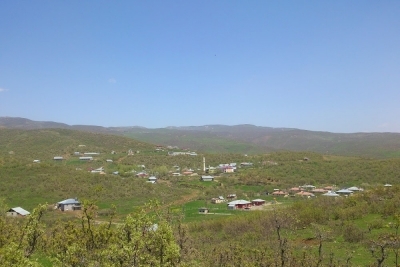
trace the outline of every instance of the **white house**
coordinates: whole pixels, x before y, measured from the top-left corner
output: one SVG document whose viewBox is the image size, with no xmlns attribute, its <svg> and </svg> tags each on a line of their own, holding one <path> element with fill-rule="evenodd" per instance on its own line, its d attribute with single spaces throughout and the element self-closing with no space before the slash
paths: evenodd
<svg viewBox="0 0 400 267">
<path fill-rule="evenodd" d="M 347 195 L 349 195 L 353 193 L 353 191 L 346 189 L 342 189 L 335 192 L 338 194 Z"/>
<path fill-rule="evenodd" d="M 18 216 L 22 217 L 25 216 L 30 215 L 30 212 L 27 211 L 20 207 L 14 207 L 16 208 L 12 208 L 7 211 L 6 215 L 9 216 Z"/>
<path fill-rule="evenodd" d="M 350 187 L 346 189 L 354 192 L 364 191 L 363 190 L 362 188 L 359 188 L 355 186 L 352 187 Z"/>
<path fill-rule="evenodd" d="M 252 204 L 252 203 L 246 200 L 235 200 L 228 203 L 228 209 L 241 209 L 250 208 Z"/>
<path fill-rule="evenodd" d="M 321 195 L 325 196 L 334 197 L 339 197 L 340 195 L 332 191 L 328 191 L 327 193 Z"/>
<path fill-rule="evenodd" d="M 82 156 L 84 157 L 79 157 L 79 160 L 85 161 L 89 161 L 93 160 L 93 157 L 89 156 Z"/>
<path fill-rule="evenodd" d="M 209 209 L 205 207 L 202 207 L 198 209 L 199 214 L 205 214 L 209 213 Z"/>
<path fill-rule="evenodd" d="M 154 176 L 152 176 L 148 178 L 148 182 L 152 183 L 156 183 L 157 182 L 157 178 Z"/>
<path fill-rule="evenodd" d="M 201 176 L 200 180 L 203 181 L 214 181 L 214 176 L 208 176 L 204 175 L 202 176 Z"/>
<path fill-rule="evenodd" d="M 90 171 L 92 172 L 90 173 L 103 173 L 104 172 L 104 168 L 102 167 L 98 168 Z"/>
<path fill-rule="evenodd" d="M 62 211 L 79 210 L 81 209 L 81 204 L 76 197 L 74 200 L 72 197 L 71 199 L 67 199 L 59 202 L 57 204 L 57 209 L 59 209 Z"/>
<path fill-rule="evenodd" d="M 213 198 L 211 199 L 211 203 L 215 204 L 222 203 L 226 201 L 223 196 L 219 196 L 218 198 Z"/>
</svg>

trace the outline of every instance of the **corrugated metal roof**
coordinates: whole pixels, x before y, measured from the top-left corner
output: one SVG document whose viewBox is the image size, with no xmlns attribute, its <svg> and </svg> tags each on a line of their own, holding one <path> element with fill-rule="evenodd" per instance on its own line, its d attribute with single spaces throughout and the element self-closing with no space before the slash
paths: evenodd
<svg viewBox="0 0 400 267">
<path fill-rule="evenodd" d="M 352 187 L 347 188 L 347 190 L 354 191 L 361 191 L 361 189 L 357 187 L 354 186 Z"/>
<path fill-rule="evenodd" d="M 228 205 L 235 205 L 242 204 L 240 205 L 247 204 L 251 204 L 251 202 L 244 200 L 234 200 L 236 201 L 229 202 Z"/>
<path fill-rule="evenodd" d="M 71 204 L 80 204 L 80 202 L 76 199 L 75 199 L 71 198 L 73 199 L 68 199 L 58 202 L 58 204 L 68 205 Z"/>
<path fill-rule="evenodd" d="M 335 192 L 338 193 L 340 193 L 349 194 L 354 192 L 347 189 L 342 189 Z"/>
<path fill-rule="evenodd" d="M 31 213 L 27 211 L 20 207 L 17 207 L 9 209 L 11 210 L 18 213 L 19 214 L 23 216 L 29 215 Z"/>
<path fill-rule="evenodd" d="M 332 196 L 337 197 L 335 196 L 340 196 L 340 195 L 334 192 L 330 191 L 322 195 L 325 196 Z"/>
</svg>

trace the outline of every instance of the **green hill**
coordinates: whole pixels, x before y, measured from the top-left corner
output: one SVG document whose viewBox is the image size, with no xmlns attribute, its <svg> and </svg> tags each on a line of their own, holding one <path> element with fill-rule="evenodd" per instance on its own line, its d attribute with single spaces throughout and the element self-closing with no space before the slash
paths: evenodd
<svg viewBox="0 0 400 267">
<path fill-rule="evenodd" d="M 0 128 L 15 129 L 35 129 L 58 128 L 76 130 L 95 133 L 100 133 L 119 136 L 123 135 L 140 141 L 167 146 L 175 146 L 204 153 L 234 153 L 251 154 L 268 153 L 274 151 L 308 151 L 334 155 L 356 156 L 376 158 L 393 158 L 400 157 L 400 133 L 336 133 L 313 131 L 289 128 L 275 128 L 250 125 L 237 125 L 233 126 L 219 125 L 213 125 L 182 127 L 171 127 L 155 129 L 134 126 L 130 127 L 107 127 L 87 125 L 70 125 L 54 122 L 46 122 L 34 121 L 22 118 L 0 117 Z"/>
<path fill-rule="evenodd" d="M 204 152 L 223 153 L 229 152 L 246 153 L 255 153 L 287 150 L 290 151 L 308 151 L 334 155 L 357 156 L 379 158 L 383 158 L 400 157 L 400 133 L 338 133 L 320 132 L 286 128 L 278 128 L 260 127 L 252 125 L 239 125 L 235 126 L 213 125 L 208 126 L 190 127 L 172 127 L 165 129 L 147 129 L 135 128 L 127 129 L 124 134 L 131 137 L 149 142 L 154 142 L 166 145 L 166 144 L 187 147 Z"/>
<path fill-rule="evenodd" d="M 0 129 L 0 155 L 12 155 L 17 158 L 27 158 L 45 160 L 51 160 L 55 156 L 63 156 L 67 158 L 71 156 L 75 152 L 89 152 L 110 153 L 114 151 L 121 153 L 127 153 L 128 149 L 137 150 L 153 150 L 154 146 L 150 144 L 124 137 L 119 136 L 63 129 L 46 129 L 30 130 L 8 129 Z"/>
</svg>

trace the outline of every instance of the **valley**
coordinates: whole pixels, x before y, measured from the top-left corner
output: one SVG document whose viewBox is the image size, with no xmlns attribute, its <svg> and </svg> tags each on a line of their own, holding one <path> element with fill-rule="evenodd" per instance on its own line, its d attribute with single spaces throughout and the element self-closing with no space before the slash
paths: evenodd
<svg viewBox="0 0 400 267">
<path fill-rule="evenodd" d="M 396 266 L 398 258 L 399 194 L 400 158 L 372 158 L 329 155 L 306 151 L 277 151 L 259 154 L 223 153 L 207 153 L 148 143 L 121 136 L 64 129 L 0 129 L 0 184 L 2 199 L 2 232 L 15 233 L 15 238 L 3 239 L 0 249 L 4 254 L 6 250 L 22 257 L 14 259 L 30 266 L 88 266 L 86 261 L 103 266 L 117 266 L 117 262 L 123 262 L 122 266 L 129 266 L 135 258 L 132 253 L 144 253 L 143 266 L 180 266 L 329 266 Z M 138 228 L 143 229 L 160 229 L 146 233 L 141 246 L 135 248 L 132 240 L 128 242 L 126 229 L 133 235 Z M 60 211 L 53 206 L 66 199 L 78 199 L 81 205 L 75 210 Z M 13 207 L 20 207 L 31 213 L 28 218 L 4 216 Z M 354 187 L 360 190 L 334 197 L 324 196 L 328 191 L 335 192 Z M 163 252 L 165 262 L 160 263 L 160 246 L 166 245 L 169 250 Z M 111 252 L 120 253 L 118 260 L 107 254 Z M 61 234 L 68 237 L 69 241 L 57 237 Z M 132 246 L 129 252 L 122 248 Z M 0 257 L 5 265 L 7 258 Z M 117 246 L 122 242 L 127 242 L 124 246 Z"/>
</svg>

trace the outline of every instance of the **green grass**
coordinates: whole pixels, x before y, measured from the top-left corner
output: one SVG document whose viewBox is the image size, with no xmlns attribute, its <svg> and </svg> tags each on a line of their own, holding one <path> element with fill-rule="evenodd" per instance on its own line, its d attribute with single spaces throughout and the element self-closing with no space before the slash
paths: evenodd
<svg viewBox="0 0 400 267">
<path fill-rule="evenodd" d="M 118 222 L 138 207 L 151 200 L 155 199 L 159 201 L 161 211 L 177 217 L 183 215 L 185 224 L 207 229 L 199 233 L 193 232 L 193 242 L 200 242 L 202 234 L 212 234 L 212 246 L 217 246 L 230 238 L 249 246 L 257 242 L 257 233 L 265 230 L 266 218 L 272 214 L 268 211 L 255 211 L 227 210 L 227 203 L 215 204 L 210 203 L 211 198 L 236 193 L 239 199 L 251 200 L 257 198 L 265 199 L 267 203 L 280 203 L 268 207 L 285 210 L 294 207 L 301 207 L 296 212 L 317 217 L 326 211 L 313 204 L 325 201 L 322 197 L 306 200 L 295 197 L 275 197 L 264 193 L 276 187 L 283 189 L 308 183 L 320 186 L 335 184 L 342 186 L 362 185 L 369 189 L 376 187 L 380 188 L 385 183 L 398 184 L 400 169 L 400 159 L 381 160 L 335 156 L 324 156 L 319 154 L 306 152 L 283 152 L 249 156 L 231 154 L 206 156 L 211 165 L 222 163 L 247 161 L 254 162 L 253 168 L 241 168 L 234 174 L 216 176 L 216 182 L 201 182 L 198 177 L 170 177 L 167 172 L 175 166 L 198 168 L 202 163 L 202 157 L 194 157 L 182 156 L 172 157 L 155 152 L 152 145 L 137 143 L 125 138 L 109 139 L 110 137 L 83 134 L 60 130 L 26 132 L 20 131 L 6 133 L 9 139 L 0 136 L 4 143 L 0 143 L 0 193 L 9 207 L 20 206 L 30 211 L 39 204 L 47 203 L 51 205 L 67 198 L 76 197 L 95 201 L 101 214 L 115 206 Z M 343 206 L 325 221 L 317 222 L 332 231 L 330 238 L 324 241 L 325 258 L 331 252 L 344 261 L 351 253 L 353 265 L 366 266 L 374 262 L 365 240 L 377 240 L 384 234 L 393 233 L 394 229 L 389 227 L 389 223 L 394 221 L 393 216 L 382 216 L 383 213 L 369 211 L 356 219 L 342 219 L 358 207 L 366 210 L 375 203 L 382 205 L 390 201 L 393 207 L 399 207 L 395 194 L 388 190 L 383 191 L 367 206 L 368 195 L 351 203 L 352 198 L 331 203 L 330 209 L 334 210 L 343 201 Z M 297 246 L 309 246 L 304 242 L 315 234 L 310 224 L 298 229 L 285 230 L 285 235 Z M 146 166 L 145 170 L 152 174 L 165 171 L 158 184 L 147 184 L 145 178 L 137 178 L 132 174 L 125 174 L 142 164 Z M 63 213 L 49 209 L 44 218 L 44 223 L 54 226 L 57 220 L 65 221 L 78 219 L 77 213 Z M 81 162 L 73 153 L 81 142 L 87 144 L 87 151 L 101 151 L 102 154 L 90 162 Z M 343 232 L 348 223 L 363 232 L 365 239 L 361 244 L 346 242 Z M 89 173 L 87 169 L 91 167 L 96 168 L 104 165 L 107 174 L 103 175 Z M 130 147 L 135 150 L 134 145 L 140 146 L 141 153 L 129 156 L 123 151 Z M 66 156 L 64 162 L 54 162 L 51 156 L 56 154 Z M 197 213 L 200 207 L 210 208 L 210 214 L 205 215 Z M 116 169 L 125 175 L 118 176 L 109 174 Z M 47 258 L 39 255 L 38 260 L 48 265 Z M 34 158 L 43 159 L 39 165 L 31 163 Z M 309 250 L 316 253 L 317 246 L 312 242 Z M 389 265 L 394 261 L 391 253 L 386 263 Z M 195 248 L 201 251 L 207 249 L 200 244 Z M 119 149 L 118 154 L 112 155 L 109 151 Z M 305 155 L 311 159 L 308 163 L 302 160 Z M 114 159 L 114 163 L 105 163 L 108 158 Z M 100 215 L 98 220 L 106 220 L 106 216 Z M 32 145 L 29 151 L 23 148 Z M 277 162 L 272 166 L 267 162 Z M 15 153 L 9 154 L 12 149 Z"/>
<path fill-rule="evenodd" d="M 51 259 L 47 256 L 40 253 L 38 253 L 33 256 L 33 258 L 43 267 L 52 267 L 53 265 Z"/>
</svg>

